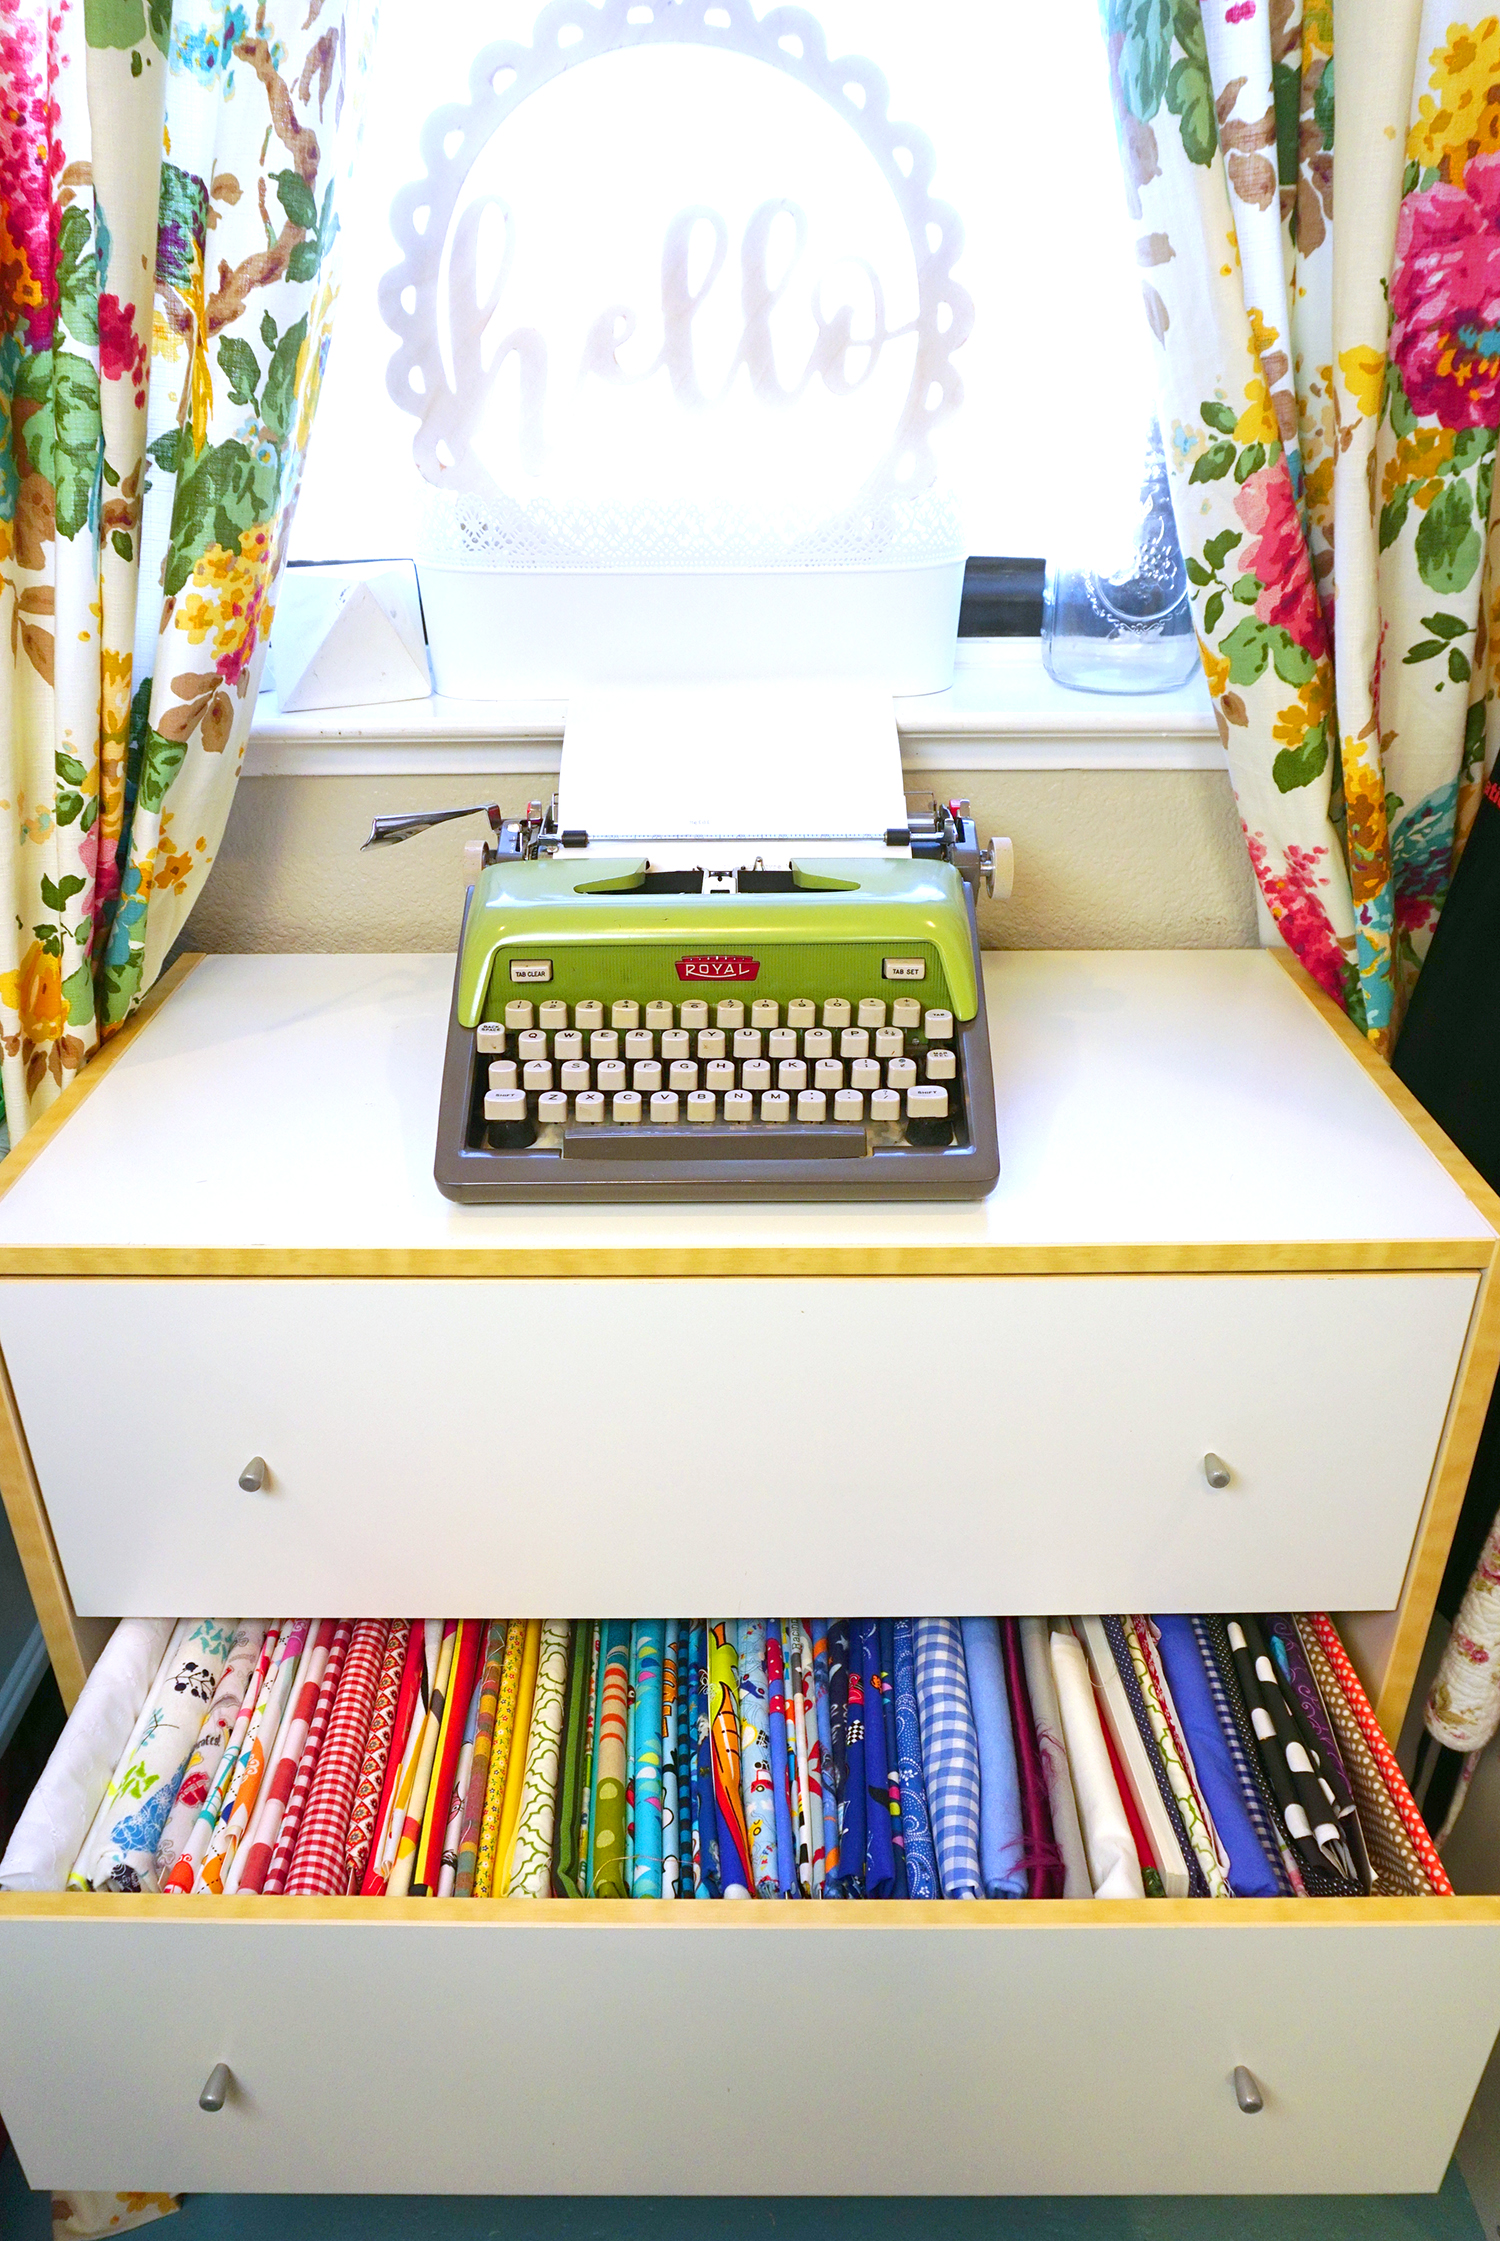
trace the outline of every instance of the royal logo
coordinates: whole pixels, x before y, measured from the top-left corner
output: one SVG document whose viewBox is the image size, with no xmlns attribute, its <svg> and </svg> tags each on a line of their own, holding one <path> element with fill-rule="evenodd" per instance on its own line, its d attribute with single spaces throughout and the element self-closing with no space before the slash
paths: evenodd
<svg viewBox="0 0 1500 2241">
<path fill-rule="evenodd" d="M 759 959 L 745 955 L 705 954 L 682 957 L 676 961 L 677 977 L 682 981 L 738 982 L 756 980 L 759 970 Z"/>
</svg>

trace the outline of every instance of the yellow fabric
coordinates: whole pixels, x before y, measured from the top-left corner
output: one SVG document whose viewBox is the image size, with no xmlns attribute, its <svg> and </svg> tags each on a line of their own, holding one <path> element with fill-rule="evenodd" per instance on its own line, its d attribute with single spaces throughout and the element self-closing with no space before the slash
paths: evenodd
<svg viewBox="0 0 1500 2241">
<path fill-rule="evenodd" d="M 179 2210 L 180 2198 L 171 2194 L 132 2192 L 109 2193 L 69 2190 L 53 2192 L 51 2213 L 54 2241 L 101 2241 L 104 2236 L 137 2229 Z"/>
<path fill-rule="evenodd" d="M 526 1633 L 526 1621 L 512 1619 L 508 1625 L 484 1811 L 477 1856 L 474 1889 L 476 1899 L 492 1896 L 499 1829 L 502 1816 Z"/>
<path fill-rule="evenodd" d="M 526 1628 L 515 1721 L 497 1849 L 497 1864 L 494 1880 L 495 1895 L 504 1895 L 508 1888 L 523 1791 L 540 1652 L 542 1621 L 528 1620 Z"/>
</svg>

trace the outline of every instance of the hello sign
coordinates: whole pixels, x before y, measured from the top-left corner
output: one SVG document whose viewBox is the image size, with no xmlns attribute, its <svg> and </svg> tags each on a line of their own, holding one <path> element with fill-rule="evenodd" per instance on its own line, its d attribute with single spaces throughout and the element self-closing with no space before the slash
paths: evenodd
<svg viewBox="0 0 1500 2241">
<path fill-rule="evenodd" d="M 426 176 L 396 194 L 391 222 L 403 259 L 381 282 L 380 312 L 400 340 L 386 375 L 391 396 L 417 419 L 414 459 L 428 483 L 492 506 L 543 493 L 562 504 L 760 507 L 786 515 L 889 507 L 933 485 L 932 433 L 962 397 L 952 357 L 971 329 L 972 304 L 951 273 L 963 239 L 956 213 L 930 195 L 934 153 L 922 134 L 889 118 L 886 80 L 868 60 L 829 57 L 821 27 L 806 10 L 782 6 L 758 21 L 749 0 L 558 0 L 537 18 L 531 45 L 494 44 L 475 59 L 468 103 L 435 111 L 421 137 Z"/>
</svg>

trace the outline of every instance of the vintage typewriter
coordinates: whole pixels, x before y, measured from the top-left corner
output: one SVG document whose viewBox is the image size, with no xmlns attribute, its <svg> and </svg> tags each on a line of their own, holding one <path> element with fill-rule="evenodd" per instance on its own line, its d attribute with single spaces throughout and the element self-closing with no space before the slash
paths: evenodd
<svg viewBox="0 0 1500 2241">
<path fill-rule="evenodd" d="M 442 1081 L 435 1177 L 445 1195 L 466 1202 L 983 1197 L 999 1174 L 994 1100 L 974 901 L 980 883 L 1009 892 L 1009 843 L 981 848 L 966 802 L 909 809 L 906 824 L 859 836 L 838 833 L 838 853 L 792 843 L 776 862 L 747 834 L 627 850 L 582 828 L 560 828 L 556 803 L 507 819 L 496 806 L 376 819 L 366 848 L 398 843 L 453 817 L 484 814 L 489 824 L 464 912 Z"/>
</svg>

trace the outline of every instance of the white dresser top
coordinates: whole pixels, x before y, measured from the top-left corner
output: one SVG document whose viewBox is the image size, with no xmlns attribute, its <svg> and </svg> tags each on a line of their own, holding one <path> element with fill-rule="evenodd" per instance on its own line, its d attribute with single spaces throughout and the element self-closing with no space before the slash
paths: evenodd
<svg viewBox="0 0 1500 2241">
<path fill-rule="evenodd" d="M 1002 1172 L 985 1203 L 462 1207 L 443 1199 L 431 1178 L 437 1104 L 452 973 L 448 955 L 209 956 L 191 971 L 0 1197 L 0 1273 L 203 1273 L 756 1272 L 1485 1266 L 1495 1237 L 1478 1206 L 1398 1110 L 1401 1087 L 1359 1055 L 1271 954 L 1236 952 L 1003 952 L 985 958 Z"/>
</svg>

